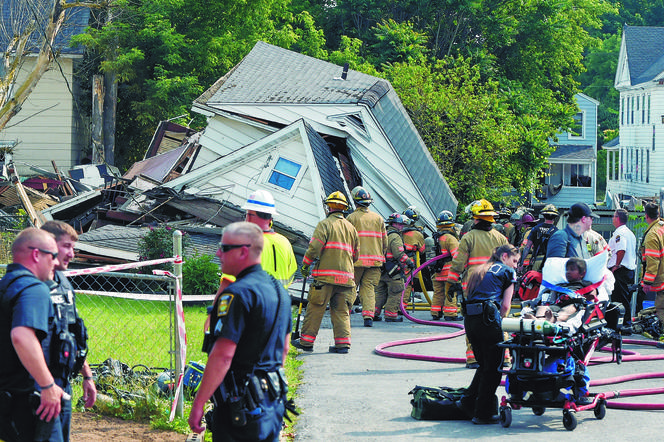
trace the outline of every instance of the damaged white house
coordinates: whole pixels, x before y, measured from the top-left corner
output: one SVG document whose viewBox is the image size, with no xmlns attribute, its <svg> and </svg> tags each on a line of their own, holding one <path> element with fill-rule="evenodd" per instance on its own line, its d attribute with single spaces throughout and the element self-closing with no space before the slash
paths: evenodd
<svg viewBox="0 0 664 442">
<path fill-rule="evenodd" d="M 434 230 L 436 216 L 442 209 L 456 212 L 457 202 L 391 85 L 387 81 L 259 41 L 244 59 L 196 100 L 192 109 L 208 117 L 208 124 L 198 141 L 201 146 L 193 155 L 179 177 L 165 183 L 161 188 L 178 195 L 187 195 L 187 199 L 173 198 L 168 204 L 220 225 L 241 217 L 241 207 L 251 192 L 260 188 L 269 190 L 274 196 L 279 214 L 275 217 L 276 227 L 286 227 L 293 242 L 307 241 L 319 220 L 325 217 L 322 201 L 329 193 L 339 190 L 349 197 L 351 188 L 361 184 L 368 189 L 375 200 L 373 208 L 384 217 L 413 205 L 417 207 L 424 223 Z M 206 203 L 191 205 L 197 199 Z"/>
</svg>

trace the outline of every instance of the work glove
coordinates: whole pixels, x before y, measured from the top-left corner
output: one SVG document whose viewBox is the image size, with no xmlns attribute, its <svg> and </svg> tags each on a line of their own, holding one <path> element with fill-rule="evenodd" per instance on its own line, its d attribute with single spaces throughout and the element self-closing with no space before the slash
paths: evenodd
<svg viewBox="0 0 664 442">
<path fill-rule="evenodd" d="M 451 301 L 453 301 L 457 298 L 458 294 L 462 293 L 463 289 L 462 290 L 462 285 L 459 283 L 451 283 L 447 291 L 447 299 Z"/>
<path fill-rule="evenodd" d="M 310 273 L 310 269 L 308 265 L 302 265 L 301 269 L 300 270 L 303 277 L 304 278 L 306 279 L 308 277 Z"/>
<path fill-rule="evenodd" d="M 414 270 L 416 268 L 416 264 L 415 263 L 412 259 L 408 259 L 406 262 L 406 266 L 411 270 Z"/>
</svg>

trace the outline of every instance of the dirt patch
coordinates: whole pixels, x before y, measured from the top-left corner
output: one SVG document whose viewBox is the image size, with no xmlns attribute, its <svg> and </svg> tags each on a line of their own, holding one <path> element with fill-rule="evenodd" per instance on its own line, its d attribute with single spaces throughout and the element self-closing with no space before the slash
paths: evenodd
<svg viewBox="0 0 664 442">
<path fill-rule="evenodd" d="M 71 438 L 71 442 L 105 442 L 109 441 L 126 442 L 185 442 L 187 435 L 178 433 L 151 429 L 149 424 L 144 424 L 112 417 L 98 415 L 90 412 L 83 413 L 73 413 L 72 419 Z"/>
</svg>

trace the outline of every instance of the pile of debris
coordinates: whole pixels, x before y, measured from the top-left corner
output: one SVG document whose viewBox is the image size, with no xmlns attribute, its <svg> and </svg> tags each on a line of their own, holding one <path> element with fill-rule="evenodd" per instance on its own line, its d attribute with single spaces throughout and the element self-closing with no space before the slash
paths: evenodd
<svg viewBox="0 0 664 442">
<path fill-rule="evenodd" d="M 59 220 L 67 222 L 79 232 L 80 237 L 77 246 L 76 264 L 118 263 L 139 261 L 137 241 L 149 231 L 150 226 L 165 224 L 188 233 L 191 239 L 188 254 L 206 254 L 214 256 L 221 232 L 221 226 L 243 219 L 244 211 L 238 206 L 213 198 L 178 192 L 161 185 L 188 172 L 193 158 L 198 154 L 200 133 L 171 122 L 161 122 L 143 160 L 135 163 L 123 176 L 114 166 L 88 164 L 75 167 L 62 175 L 53 161 L 54 172 L 27 165 L 36 175 L 23 179 L 17 174 L 10 155 L 6 155 L 3 167 L 4 182 L 0 183 L 0 220 L 5 228 L 22 228 L 26 217 L 30 224 L 38 226 L 49 220 Z M 301 249 L 305 244 L 302 237 L 298 240 Z M 21 216 L 19 209 L 24 209 L 27 215 Z M 291 239 L 299 236 L 289 233 Z"/>
</svg>

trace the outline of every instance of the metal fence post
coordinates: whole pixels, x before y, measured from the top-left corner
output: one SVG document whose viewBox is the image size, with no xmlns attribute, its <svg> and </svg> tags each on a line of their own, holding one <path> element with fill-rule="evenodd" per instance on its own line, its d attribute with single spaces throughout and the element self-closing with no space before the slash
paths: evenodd
<svg viewBox="0 0 664 442">
<path fill-rule="evenodd" d="M 182 233 L 177 229 L 173 234 L 173 257 L 180 257 L 180 260 L 176 260 L 174 264 L 174 275 L 179 281 L 180 286 L 182 289 L 182 258 L 183 254 L 182 245 Z M 182 373 L 184 368 L 181 363 L 180 358 L 181 346 L 184 345 L 180 340 L 177 324 L 178 324 L 177 309 L 174 308 L 175 319 L 174 323 L 176 326 L 174 331 L 175 335 L 176 350 L 175 367 L 175 375 L 174 379 L 177 381 Z M 179 417 L 183 417 L 183 391 L 180 390 L 176 407 L 176 415 Z"/>
</svg>

